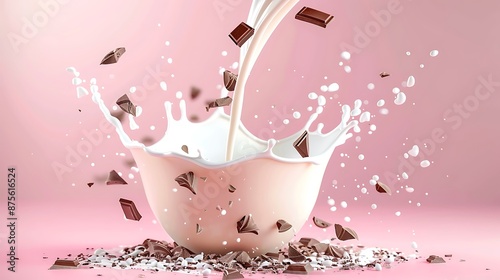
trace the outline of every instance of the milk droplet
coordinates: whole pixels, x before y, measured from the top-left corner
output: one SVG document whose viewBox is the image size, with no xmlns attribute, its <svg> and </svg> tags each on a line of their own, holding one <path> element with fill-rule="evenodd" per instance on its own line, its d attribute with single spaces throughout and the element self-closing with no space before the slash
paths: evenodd
<svg viewBox="0 0 500 280">
<path fill-rule="evenodd" d="M 376 271 L 381 271 L 382 269 L 382 267 L 380 263 L 376 263 L 374 268 L 375 268 Z"/>
<path fill-rule="evenodd" d="M 328 90 L 329 92 L 333 92 L 338 91 L 340 87 L 339 86 L 337 83 L 333 83 L 328 86 Z"/>
<path fill-rule="evenodd" d="M 394 87 L 392 90 L 393 93 L 396 94 L 400 92 L 400 89 L 398 87 Z"/>
<path fill-rule="evenodd" d="M 378 180 L 381 178 L 377 175 L 373 175 L 372 178 L 374 180 Z"/>
<path fill-rule="evenodd" d="M 365 155 L 362 154 L 358 155 L 358 159 L 361 160 L 365 159 L 364 158 L 364 156 Z"/>
<path fill-rule="evenodd" d="M 350 66 L 345 66 L 344 69 L 346 73 L 350 73 L 352 69 L 351 68 Z"/>
<path fill-rule="evenodd" d="M 318 98 L 318 104 L 319 106 L 323 106 L 326 105 L 326 98 L 322 95 L 321 94 Z"/>
<path fill-rule="evenodd" d="M 342 201 L 341 203 L 341 207 L 344 208 L 348 207 L 347 206 L 347 202 L 346 201 Z"/>
<path fill-rule="evenodd" d="M 136 117 L 140 117 L 138 116 L 142 115 L 142 111 L 143 111 L 141 106 L 136 106 Z"/>
<path fill-rule="evenodd" d="M 428 160 L 424 160 L 422 161 L 421 161 L 420 165 L 422 168 L 426 168 L 426 167 L 430 166 L 430 162 Z"/>
<path fill-rule="evenodd" d="M 439 53 L 439 51 L 437 50 L 433 50 L 430 52 L 430 56 L 432 57 L 436 57 Z"/>
<path fill-rule="evenodd" d="M 241 240 L 240 238 L 237 238 L 236 241 L 237 242 L 239 243 Z"/>
<path fill-rule="evenodd" d="M 341 57 L 346 60 L 349 60 L 351 58 L 351 54 L 349 52 L 345 51 L 344 51 L 341 53 Z"/>
<path fill-rule="evenodd" d="M 308 106 L 307 109 L 307 111 L 312 111 L 312 106 Z"/>
<path fill-rule="evenodd" d="M 296 119 L 299 119 L 301 117 L 301 113 L 296 111 L 296 112 L 293 113 L 293 117 Z"/>
<path fill-rule="evenodd" d="M 390 111 L 386 108 L 381 108 L 379 111 L 379 113 L 383 115 L 387 115 L 389 112 Z"/>
<path fill-rule="evenodd" d="M 161 83 L 160 81 L 160 86 L 163 91 L 167 91 L 167 86 L 166 82 L 162 81 Z"/>
<path fill-rule="evenodd" d="M 172 58 L 168 58 L 167 61 L 170 65 L 173 61 Z"/>
<path fill-rule="evenodd" d="M 221 55 L 223 56 L 227 56 L 228 52 L 227 54 L 227 51 L 222 51 Z"/>
<path fill-rule="evenodd" d="M 90 83 L 90 84 L 95 85 L 97 81 L 96 78 L 91 78 Z"/>
<path fill-rule="evenodd" d="M 328 199 L 327 203 L 331 206 L 333 206 L 335 204 L 335 200 L 330 198 L 331 199 Z"/>
<path fill-rule="evenodd" d="M 150 125 L 150 130 L 154 131 L 155 130 L 155 126 L 153 124 L 151 127 Z"/>
<path fill-rule="evenodd" d="M 353 127 L 353 131 L 356 133 L 360 133 L 361 132 L 361 128 L 357 125 Z"/>
<path fill-rule="evenodd" d="M 404 158 L 408 159 L 409 158 L 409 154 L 407 153 L 405 153 L 403 154 Z"/>
<path fill-rule="evenodd" d="M 402 212 L 398 211 L 394 214 L 399 217 L 401 214 L 401 213 Z"/>
<path fill-rule="evenodd" d="M 363 112 L 360 117 L 359 119 L 360 123 L 366 122 L 370 121 L 371 117 L 369 112 Z"/>
<path fill-rule="evenodd" d="M 414 76 L 409 76 L 407 80 L 407 87 L 413 87 L 415 84 L 415 80 Z"/>
<path fill-rule="evenodd" d="M 129 125 L 131 130 L 135 130 L 139 128 L 139 127 L 135 121 L 134 117 L 132 116 L 134 115 L 129 115 Z"/>
<path fill-rule="evenodd" d="M 131 93 L 135 93 L 136 89 L 135 85 L 134 87 L 133 85 L 131 88 L 130 86 L 129 92 Z"/>
<path fill-rule="evenodd" d="M 211 270 L 209 268 L 205 268 L 202 272 L 202 274 L 204 277 L 208 277 L 211 273 Z"/>
<path fill-rule="evenodd" d="M 407 173 L 405 172 L 402 173 L 402 178 L 404 179 L 408 179 L 409 177 Z"/>
<path fill-rule="evenodd" d="M 377 106 L 380 107 L 381 107 L 385 105 L 385 100 L 381 99 L 379 101 L 378 99 Z"/>
<path fill-rule="evenodd" d="M 90 90 L 93 94 L 97 94 L 99 89 L 97 85 L 92 85 L 90 86 Z"/>
<path fill-rule="evenodd" d="M 80 86 L 78 86 L 76 90 L 77 92 L 77 98 L 80 98 L 84 96 L 89 94 L 89 93 L 84 87 Z"/>
<path fill-rule="evenodd" d="M 344 218 L 345 223 L 346 222 L 350 222 L 351 220 L 351 218 L 347 216 Z"/>
<path fill-rule="evenodd" d="M 177 91 L 176 94 L 176 98 L 181 99 L 182 97 L 182 92 L 181 91 Z"/>
<path fill-rule="evenodd" d="M 283 122 L 283 124 L 289 124 L 289 120 L 288 119 L 284 119 Z"/>
<path fill-rule="evenodd" d="M 77 77 L 76 77 L 72 79 L 72 84 L 75 85 L 80 85 L 82 83 L 82 79 Z"/>
<path fill-rule="evenodd" d="M 418 245 L 414 240 L 411 244 L 411 247 L 414 249 L 418 249 Z"/>
<path fill-rule="evenodd" d="M 223 245 L 227 245 L 227 241 L 223 241 L 222 243 Z"/>
<path fill-rule="evenodd" d="M 323 112 L 323 108 L 324 107 L 320 106 L 316 108 L 316 112 L 317 114 L 321 114 Z"/>
<path fill-rule="evenodd" d="M 397 95 L 395 101 L 394 99 L 394 103 L 397 105 L 401 105 L 404 104 L 406 100 L 406 96 L 403 92 L 399 92 Z"/>
<path fill-rule="evenodd" d="M 334 206 L 332 206 L 330 209 L 330 211 L 334 212 L 338 209 Z"/>
<path fill-rule="evenodd" d="M 411 52 L 407 51 L 406 54 L 407 56 L 411 55 Z"/>
<path fill-rule="evenodd" d="M 77 71 L 75 67 L 68 67 L 65 69 L 69 72 L 73 74 L 77 73 Z"/>
<path fill-rule="evenodd" d="M 419 153 L 419 149 L 418 145 L 414 145 L 411 150 L 408 151 L 408 154 L 414 157 L 416 157 Z"/>
<path fill-rule="evenodd" d="M 318 95 L 314 92 L 312 92 L 308 94 L 308 98 L 312 100 L 317 99 L 318 97 Z"/>
<path fill-rule="evenodd" d="M 370 126 L 370 130 L 373 131 L 377 130 L 376 129 L 376 125 L 375 124 L 371 124 Z"/>
<path fill-rule="evenodd" d="M 409 193 L 413 193 L 414 192 L 414 188 L 410 187 L 406 187 L 405 190 Z"/>
<path fill-rule="evenodd" d="M 130 179 L 134 179 L 134 175 L 131 173 L 129 173 L 128 178 Z"/>
<path fill-rule="evenodd" d="M 222 214 L 223 216 L 227 214 L 227 212 L 224 208 L 221 212 L 221 216 Z"/>
<path fill-rule="evenodd" d="M 424 64 L 420 64 L 420 68 L 424 68 Z"/>
<path fill-rule="evenodd" d="M 375 210 L 376 208 L 377 210 L 377 205 L 376 204 L 372 204 L 371 207 L 371 209 Z"/>
<path fill-rule="evenodd" d="M 375 87 L 376 86 L 372 83 L 369 83 L 367 86 L 367 87 L 369 90 L 373 90 Z"/>
<path fill-rule="evenodd" d="M 375 186 L 377 182 L 376 181 L 375 179 L 371 179 L 370 181 L 369 179 L 369 184 L 373 186 Z"/>
<path fill-rule="evenodd" d="M 320 88 L 321 91 L 324 92 L 328 91 L 328 86 L 324 85 L 323 84 Z"/>
</svg>

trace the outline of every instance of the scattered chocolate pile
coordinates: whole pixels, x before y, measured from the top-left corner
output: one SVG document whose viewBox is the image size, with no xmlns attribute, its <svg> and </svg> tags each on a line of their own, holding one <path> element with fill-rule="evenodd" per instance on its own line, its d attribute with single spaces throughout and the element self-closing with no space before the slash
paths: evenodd
<svg viewBox="0 0 500 280">
<path fill-rule="evenodd" d="M 80 254 L 74 259 L 58 259 L 53 267 L 64 268 L 65 264 L 70 268 L 96 268 L 139 269 L 153 273 L 163 271 L 175 271 L 207 276 L 214 272 L 219 273 L 223 279 L 235 279 L 244 278 L 244 274 L 267 273 L 278 274 L 282 273 L 303 274 L 330 269 L 349 270 L 379 270 L 383 267 L 391 268 L 391 264 L 406 262 L 410 257 L 404 257 L 401 252 L 391 252 L 378 248 L 364 248 L 364 246 L 349 246 L 343 247 L 330 243 L 321 242 L 313 238 L 302 238 L 298 241 L 289 242 L 288 247 L 276 253 L 269 253 L 251 258 L 245 251 L 230 252 L 224 255 L 216 254 L 196 254 L 174 242 L 170 243 L 151 239 L 146 239 L 142 244 L 117 250 L 96 249 L 92 254 Z M 415 254 L 411 258 L 416 258 Z"/>
</svg>

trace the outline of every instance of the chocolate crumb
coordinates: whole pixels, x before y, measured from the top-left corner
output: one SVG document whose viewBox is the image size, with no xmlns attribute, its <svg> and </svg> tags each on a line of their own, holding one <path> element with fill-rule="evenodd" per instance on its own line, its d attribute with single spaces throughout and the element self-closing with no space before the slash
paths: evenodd
<svg viewBox="0 0 500 280">
<path fill-rule="evenodd" d="M 196 177 L 195 177 L 193 172 L 191 171 L 189 171 L 189 172 L 181 174 L 177 177 L 175 179 L 176 182 L 182 187 L 186 188 L 196 195 Z"/>
<path fill-rule="evenodd" d="M 390 74 L 386 72 L 382 72 L 379 74 L 381 78 L 384 78 L 390 76 Z"/>
<path fill-rule="evenodd" d="M 91 182 L 87 183 L 87 184 L 89 188 L 93 186 L 95 184 L 92 182 Z"/>
<path fill-rule="evenodd" d="M 258 235 L 258 232 L 259 230 L 256 225 L 251 215 L 244 215 L 237 223 L 237 229 L 238 233 L 252 233 Z"/>
<path fill-rule="evenodd" d="M 442 257 L 434 255 L 431 255 L 425 260 L 429 263 L 445 263 L 445 261 Z"/>
<path fill-rule="evenodd" d="M 313 221 L 316 226 L 320 228 L 326 228 L 332 225 L 332 224 L 325 221 L 321 219 L 314 217 L 313 216 Z"/>
<path fill-rule="evenodd" d="M 127 183 L 115 170 L 111 170 L 106 181 L 106 185 L 121 184 L 127 184 Z"/>
<path fill-rule="evenodd" d="M 355 231 L 349 228 L 343 226 L 339 224 L 335 224 L 335 229 L 337 238 L 342 241 L 353 239 L 358 239 L 358 237 Z"/>
<path fill-rule="evenodd" d="M 230 193 L 234 193 L 236 189 L 233 185 L 230 184 L 228 187 L 228 189 Z"/>
<path fill-rule="evenodd" d="M 112 64 L 118 62 L 119 58 L 125 53 L 126 49 L 124 47 L 120 47 L 113 50 L 111 51 L 107 54 L 105 56 L 102 60 L 100 64 L 102 65 L 105 64 Z"/>
<path fill-rule="evenodd" d="M 192 88 L 191 86 L 191 89 L 190 96 L 192 100 L 196 99 L 200 94 L 201 92 L 202 91 L 198 88 L 193 86 Z"/>
</svg>

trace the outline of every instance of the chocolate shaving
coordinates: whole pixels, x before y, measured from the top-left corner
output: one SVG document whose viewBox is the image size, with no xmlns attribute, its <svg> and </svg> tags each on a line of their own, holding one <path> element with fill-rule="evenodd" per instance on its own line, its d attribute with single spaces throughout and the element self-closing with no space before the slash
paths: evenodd
<svg viewBox="0 0 500 280">
<path fill-rule="evenodd" d="M 228 70 L 225 70 L 223 74 L 223 79 L 225 88 L 229 91 L 234 91 L 237 80 L 238 75 L 237 75 L 233 73 Z"/>
<path fill-rule="evenodd" d="M 295 263 L 296 264 L 292 264 L 288 265 L 288 266 L 284 272 L 284 273 L 297 274 L 307 274 L 313 271 L 314 270 L 310 263 L 303 264 Z"/>
<path fill-rule="evenodd" d="M 199 234 L 201 233 L 203 229 L 202 228 L 199 224 L 196 224 L 196 233 Z"/>
<path fill-rule="evenodd" d="M 190 96 L 192 100 L 196 99 L 200 94 L 201 92 L 202 91 L 198 88 L 193 86 L 192 88 L 191 86 L 191 89 Z"/>
<path fill-rule="evenodd" d="M 228 96 L 227 97 L 216 99 L 216 100 L 209 103 L 208 102 L 208 106 L 206 106 L 206 111 L 208 112 L 210 108 L 213 108 L 227 106 L 231 104 L 232 100 L 232 98 Z"/>
<path fill-rule="evenodd" d="M 182 152 L 183 151 L 187 154 L 189 154 L 188 146 L 186 145 L 182 145 L 181 150 L 182 148 Z"/>
<path fill-rule="evenodd" d="M 276 225 L 278 229 L 279 233 L 282 233 L 287 231 L 292 228 L 292 225 L 291 225 L 287 222 L 284 220 L 281 219 L 276 222 Z"/>
<path fill-rule="evenodd" d="M 304 7 L 295 15 L 295 19 L 299 20 L 320 26 L 321 27 L 326 28 L 327 24 L 334 18 L 330 15 L 321 11 L 317 10 L 308 7 Z"/>
<path fill-rule="evenodd" d="M 452 254 L 446 254 L 443 256 L 451 258 L 452 256 Z"/>
<path fill-rule="evenodd" d="M 253 35 L 255 30 L 250 26 L 243 22 L 241 22 L 229 35 L 229 36 L 234 43 L 240 47 Z"/>
<path fill-rule="evenodd" d="M 193 172 L 192 171 L 188 171 L 190 172 L 184 173 L 175 178 L 175 181 L 182 187 L 186 188 L 196 195 L 196 177 L 195 177 Z"/>
<path fill-rule="evenodd" d="M 121 205 L 121 206 L 126 218 L 130 220 L 132 220 L 139 221 L 142 217 L 140 213 L 138 211 L 133 201 L 122 198 L 121 197 L 119 201 Z"/>
<path fill-rule="evenodd" d="M 375 184 L 376 190 L 377 192 L 382 193 L 387 193 L 389 195 L 393 194 L 392 193 L 390 188 L 386 185 L 378 181 L 377 180 L 376 186 Z"/>
<path fill-rule="evenodd" d="M 236 190 L 236 188 L 232 185 L 230 184 L 228 187 L 228 189 L 230 193 L 234 193 Z"/>
<path fill-rule="evenodd" d="M 106 181 L 106 185 L 121 184 L 127 184 L 127 182 L 114 170 L 110 171 L 110 172 Z"/>
<path fill-rule="evenodd" d="M 311 247 L 312 245 L 320 243 L 319 241 L 313 238 L 308 237 L 304 237 L 300 239 L 299 242 L 300 243 L 307 247 Z"/>
<path fill-rule="evenodd" d="M 105 56 L 102 60 L 100 64 L 112 64 L 118 62 L 119 58 L 125 53 L 126 49 L 124 47 L 120 47 L 113 50 L 111 51 L 107 54 Z"/>
<path fill-rule="evenodd" d="M 381 78 L 384 78 L 390 76 L 390 74 L 386 72 L 382 72 L 379 74 Z"/>
<path fill-rule="evenodd" d="M 236 269 L 226 268 L 223 273 L 223 278 L 221 279 L 225 280 L 240 279 L 244 278 L 244 276 Z"/>
<path fill-rule="evenodd" d="M 251 215 L 244 215 L 237 223 L 237 227 L 238 233 L 252 233 L 258 235 L 258 232 L 259 230 L 256 225 Z"/>
<path fill-rule="evenodd" d="M 92 182 L 91 182 L 87 183 L 87 184 L 89 188 L 93 186 L 95 184 Z"/>
<path fill-rule="evenodd" d="M 332 224 L 325 221 L 321 219 L 314 217 L 313 216 L 313 221 L 316 226 L 320 228 L 326 228 L 332 225 Z"/>
<path fill-rule="evenodd" d="M 426 260 L 427 262 L 432 263 L 445 263 L 445 261 L 442 257 L 434 255 L 430 255 Z"/>
<path fill-rule="evenodd" d="M 353 239 L 358 239 L 358 237 L 355 231 L 349 228 L 343 226 L 339 224 L 335 224 L 335 229 L 337 238 L 342 241 Z"/>
<path fill-rule="evenodd" d="M 229 201 L 228 204 L 229 207 L 232 207 L 233 203 L 233 201 Z"/>
<path fill-rule="evenodd" d="M 303 133 L 293 144 L 294 147 L 300 155 L 304 158 L 309 156 L 308 149 L 309 151 L 308 133 L 309 132 L 305 131 Z"/>
<path fill-rule="evenodd" d="M 127 95 L 128 94 L 125 94 L 119 98 L 116 102 L 117 105 L 124 111 L 136 117 L 136 107 L 130 100 Z"/>
</svg>

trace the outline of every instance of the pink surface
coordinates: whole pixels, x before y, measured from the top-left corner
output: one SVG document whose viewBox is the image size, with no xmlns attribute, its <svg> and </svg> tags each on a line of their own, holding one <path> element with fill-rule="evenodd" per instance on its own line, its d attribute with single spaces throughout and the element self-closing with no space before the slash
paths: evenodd
<svg viewBox="0 0 500 280">
<path fill-rule="evenodd" d="M 404 0 L 350 1 L 308 1 L 304 0 L 285 18 L 267 44 L 254 69 L 246 90 L 243 122 L 256 136 L 266 136 L 273 128 L 278 139 L 295 133 L 309 117 L 308 106 L 316 107 L 317 102 L 306 97 L 312 91 L 327 97 L 327 104 L 320 118 L 328 132 L 338 124 L 341 112 L 337 102 L 352 105 L 355 99 L 367 100 L 363 108 L 375 114 L 370 122 L 361 124 L 360 143 L 352 139 L 335 151 L 325 174 L 320 195 L 311 215 L 355 229 L 364 245 L 395 248 L 412 254 L 411 241 L 418 242 L 421 256 L 453 254 L 453 258 L 445 264 L 427 264 L 421 259 L 378 272 L 317 272 L 309 276 L 257 275 L 250 278 L 329 279 L 328 274 L 340 279 L 499 279 L 499 209 L 500 189 L 497 185 L 500 148 L 497 142 L 500 130 L 496 119 L 499 107 L 500 73 L 496 62 L 500 57 L 500 39 L 497 34 L 499 2 L 493 1 L 409 1 Z M 66 67 L 75 66 L 85 80 L 96 77 L 104 99 L 109 107 L 132 86 L 137 86 L 136 103 L 145 109 L 137 121 L 141 129 L 129 133 L 137 139 L 146 134 L 158 140 L 164 132 L 164 101 L 178 102 L 174 94 L 181 90 L 186 98 L 192 85 L 202 89 L 202 96 L 193 102 L 188 100 L 188 113 L 206 118 L 205 101 L 218 97 L 219 67 L 229 68 L 239 57 L 239 50 L 226 35 L 240 22 L 246 20 L 250 1 L 225 0 L 205 1 L 49 1 L 25 1 L 3 0 L 0 15 L 1 91 L 3 106 L 0 132 L 2 136 L 0 218 L 7 225 L 7 167 L 16 166 L 18 176 L 16 196 L 17 237 L 17 273 L 7 272 L 6 261 L 8 234 L 4 225 L 0 231 L 0 279 L 87 279 L 96 277 L 96 270 L 47 271 L 55 258 L 85 252 L 85 247 L 106 248 L 141 243 L 145 238 L 169 239 L 154 218 L 146 200 L 139 175 L 124 164 L 132 155 L 121 144 L 116 134 L 99 128 L 104 118 L 89 96 L 78 99 Z M 304 5 L 331 13 L 335 18 L 326 29 L 295 20 L 293 14 Z M 141 222 L 125 221 L 117 200 L 122 197 L 133 199 L 143 216 Z M 432 162 L 424 169 L 402 157 L 414 144 L 419 144 L 423 158 Z M 398 193 L 388 196 L 377 194 L 368 182 L 376 173 Z M 106 53 L 120 45 L 128 49 L 117 64 L 100 66 L 99 62 Z M 334 235 L 333 228 L 324 232 L 307 223 L 297 236 L 311 235 L 320 240 Z M 105 186 L 104 181 L 111 168 L 122 172 L 129 185 Z M 105 279 L 135 279 L 140 272 L 100 270 Z M 170 273 L 147 274 L 147 279 L 193 279 L 197 277 Z M 398 87 L 408 95 L 403 106 L 394 105 L 392 87 Z M 68 155 L 90 142 L 90 150 L 68 165 Z M 321 92 L 320 87 L 335 82 L 341 86 L 338 92 Z M 379 99 L 385 99 L 389 115 L 379 114 L 376 104 Z M 407 89 L 400 84 L 411 75 L 416 78 L 415 86 Z M 410 178 L 397 183 L 392 176 L 406 170 Z M 352 52 L 348 62 L 339 56 L 344 46 Z M 88 135 L 96 129 L 104 136 L 91 142 Z M 58 174 L 52 167 L 65 165 L 68 172 Z M 302 117 L 297 120 L 291 117 L 293 110 L 302 112 Z M 330 211 L 329 196 L 335 200 L 336 211 Z M 353 69 L 349 74 L 339 65 L 341 61 Z M 369 123 L 378 126 L 372 134 L 367 134 Z M 430 140 L 435 133 L 444 134 L 447 138 Z M 167 92 L 160 90 L 159 81 L 167 82 Z M 382 80 L 377 74 L 384 71 L 392 74 Z M 439 49 L 439 56 L 431 57 L 429 51 Z M 416 189 L 408 194 L 401 185 Z M 38 21 L 30 29 L 25 21 Z M 340 207 L 340 201 L 347 201 L 348 208 Z M 376 85 L 373 90 L 366 89 L 369 83 Z M 86 187 L 88 182 L 97 183 L 91 188 Z M 290 124 L 281 124 L 286 117 Z"/>
</svg>

